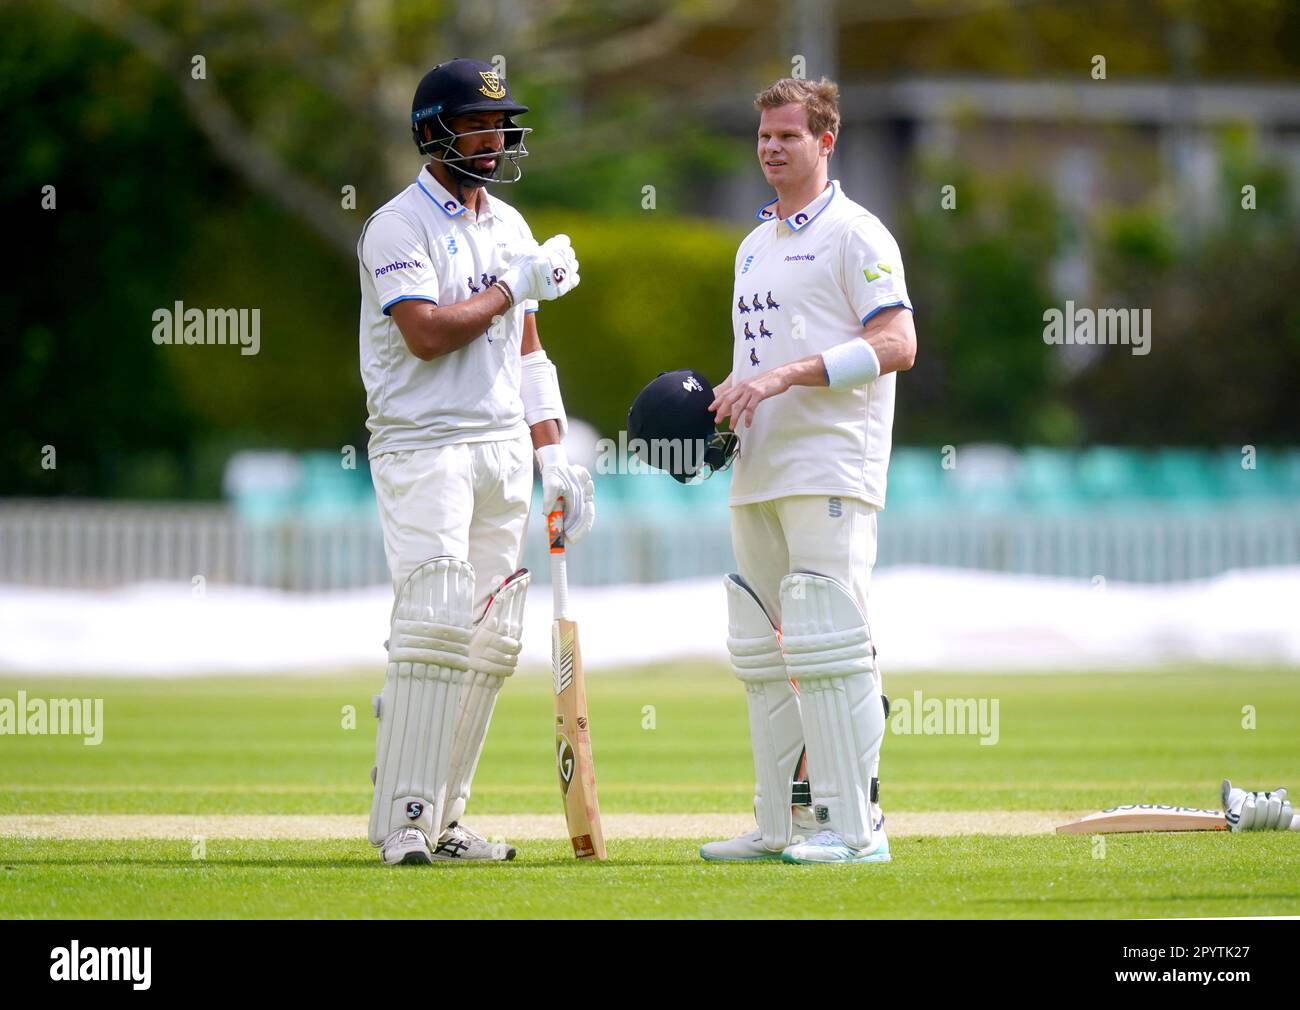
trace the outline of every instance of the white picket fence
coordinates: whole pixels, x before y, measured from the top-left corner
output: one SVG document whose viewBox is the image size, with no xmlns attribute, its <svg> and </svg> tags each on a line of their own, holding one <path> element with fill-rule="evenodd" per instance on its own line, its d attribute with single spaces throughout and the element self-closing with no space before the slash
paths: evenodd
<svg viewBox="0 0 1300 1010">
<path fill-rule="evenodd" d="M 372 512 L 322 523 L 300 517 L 268 524 L 243 520 L 227 506 L 10 500 L 0 502 L 0 585 L 102 587 L 148 581 L 194 581 L 315 591 L 378 585 L 388 580 L 379 526 Z M 1082 515 L 998 514 L 881 514 L 878 566 L 923 565 L 1147 583 L 1203 578 L 1234 569 L 1300 564 L 1300 504 L 1201 513 L 1155 512 Z M 599 585 L 659 582 L 724 572 L 734 567 L 726 510 L 712 508 L 659 521 L 634 512 L 603 514 L 589 539 L 572 552 L 571 576 L 578 584 Z M 546 578 L 545 540 L 536 514 L 526 542 L 524 564 Z"/>
</svg>

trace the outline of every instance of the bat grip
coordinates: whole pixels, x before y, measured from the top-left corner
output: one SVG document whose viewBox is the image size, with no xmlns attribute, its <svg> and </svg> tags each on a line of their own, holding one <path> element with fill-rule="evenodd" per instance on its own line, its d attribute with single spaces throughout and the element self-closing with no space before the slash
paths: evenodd
<svg viewBox="0 0 1300 1010">
<path fill-rule="evenodd" d="M 552 553 L 551 558 L 551 572 L 554 606 L 554 617 L 558 620 L 570 620 L 567 574 L 567 568 L 566 557 L 564 553 Z"/>
<path fill-rule="evenodd" d="M 569 620 L 569 612 L 566 555 L 566 546 L 563 528 L 565 499 L 561 495 L 557 500 L 557 508 L 547 515 L 547 524 L 551 569 L 554 607 L 554 619 L 559 620 Z"/>
</svg>

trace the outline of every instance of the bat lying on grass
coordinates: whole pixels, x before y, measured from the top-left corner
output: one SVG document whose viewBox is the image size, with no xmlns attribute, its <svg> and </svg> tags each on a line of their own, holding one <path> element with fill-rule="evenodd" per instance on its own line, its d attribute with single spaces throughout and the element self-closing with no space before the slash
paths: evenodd
<svg viewBox="0 0 1300 1010">
<path fill-rule="evenodd" d="M 1099 834 L 1123 832 L 1177 831 L 1220 831 L 1229 829 L 1224 811 L 1149 804 L 1127 804 L 1106 809 L 1073 822 L 1058 826 L 1056 832 L 1062 834 Z"/>
<path fill-rule="evenodd" d="M 1228 831 L 1231 825 L 1225 810 L 1217 810 L 1155 804 L 1127 804 L 1109 808 L 1056 828 L 1058 834 L 1098 834 L 1128 832 L 1208 831 Z M 1225 779 L 1222 788 L 1222 797 L 1226 807 L 1230 802 L 1231 783 Z M 1291 812 L 1288 800 L 1277 812 L 1278 823 L 1285 824 L 1285 816 Z M 1289 830 L 1300 831 L 1300 815 L 1292 815 Z M 1286 797 L 1286 791 L 1279 789 L 1270 794 L 1275 801 Z M 1240 798 L 1241 794 L 1238 789 L 1235 794 Z"/>
</svg>

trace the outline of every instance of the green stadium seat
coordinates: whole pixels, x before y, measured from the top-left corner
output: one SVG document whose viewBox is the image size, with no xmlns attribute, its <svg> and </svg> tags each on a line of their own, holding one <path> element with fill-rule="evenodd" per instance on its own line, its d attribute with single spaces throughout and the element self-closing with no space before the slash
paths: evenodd
<svg viewBox="0 0 1300 1010">
<path fill-rule="evenodd" d="M 1242 468 L 1243 455 L 1239 447 L 1229 447 L 1214 453 L 1213 476 L 1218 496 L 1236 503 L 1266 503 L 1285 496 L 1285 455 L 1264 449 L 1256 453 L 1254 469 Z"/>
<path fill-rule="evenodd" d="M 1000 513 L 1014 510 L 1018 505 L 1017 483 L 1020 464 L 1019 456 L 1007 446 L 994 444 L 976 444 L 958 447 L 956 469 L 945 472 L 947 489 L 946 506 L 968 513 Z"/>
<path fill-rule="evenodd" d="M 1148 478 L 1148 486 L 1152 496 L 1173 507 L 1184 509 L 1203 509 L 1215 502 L 1221 485 L 1214 480 L 1212 458 L 1209 453 L 1190 449 L 1159 449 L 1152 454 Z"/>
<path fill-rule="evenodd" d="M 1292 449 L 1283 451 L 1275 451 L 1275 455 L 1280 456 L 1276 468 L 1277 479 L 1274 486 L 1279 490 L 1280 494 L 1292 503 L 1300 501 L 1300 449 Z M 1271 463 L 1268 468 L 1271 473 L 1275 469 Z"/>
<path fill-rule="evenodd" d="M 1107 446 L 1097 446 L 1084 451 L 1078 461 L 1076 469 L 1081 500 L 1093 505 L 1120 505 L 1148 497 L 1147 473 L 1148 467 L 1141 453 L 1133 450 Z"/>
<path fill-rule="evenodd" d="M 936 511 L 943 507 L 947 495 L 945 485 L 950 472 L 941 470 L 939 455 L 935 451 L 904 448 L 896 448 L 892 455 L 888 473 L 887 494 L 887 505 L 892 510 L 912 512 Z"/>
<path fill-rule="evenodd" d="M 360 469 L 348 470 L 341 465 L 341 457 L 335 452 L 307 452 L 300 457 L 301 475 L 297 497 L 297 506 L 305 518 L 318 521 L 329 521 L 345 518 L 355 513 L 359 506 L 368 501 L 368 474 Z"/>
<path fill-rule="evenodd" d="M 1025 505 L 1033 508 L 1058 512 L 1074 510 L 1081 507 L 1082 503 L 1076 472 L 1076 454 L 1068 451 L 1037 447 L 1031 447 L 1022 453 L 1018 475 L 1018 496 Z"/>
</svg>

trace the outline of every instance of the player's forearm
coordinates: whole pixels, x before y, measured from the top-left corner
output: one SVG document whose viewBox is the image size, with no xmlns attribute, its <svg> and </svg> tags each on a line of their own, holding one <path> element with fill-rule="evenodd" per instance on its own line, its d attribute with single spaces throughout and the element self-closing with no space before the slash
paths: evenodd
<svg viewBox="0 0 1300 1010">
<path fill-rule="evenodd" d="M 467 345 L 487 331 L 510 307 L 509 299 L 500 288 L 494 286 L 462 302 L 441 306 L 423 302 L 405 303 L 418 307 L 413 319 L 399 320 L 399 326 L 410 350 L 422 360 L 428 361 L 453 352 Z"/>
<path fill-rule="evenodd" d="M 895 305 L 872 319 L 862 334 L 826 349 L 820 356 L 825 380 L 823 384 L 840 391 L 856 389 L 877 381 L 881 376 L 911 368 L 915 358 L 916 340 L 910 310 Z"/>
<path fill-rule="evenodd" d="M 783 365 L 773 370 L 786 388 L 794 386 L 824 387 L 828 385 L 827 376 L 821 355 L 815 354 Z"/>
<path fill-rule="evenodd" d="M 530 431 L 533 447 L 535 451 L 547 445 L 558 444 L 562 441 L 558 422 L 552 418 L 530 425 Z"/>
</svg>

